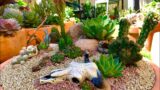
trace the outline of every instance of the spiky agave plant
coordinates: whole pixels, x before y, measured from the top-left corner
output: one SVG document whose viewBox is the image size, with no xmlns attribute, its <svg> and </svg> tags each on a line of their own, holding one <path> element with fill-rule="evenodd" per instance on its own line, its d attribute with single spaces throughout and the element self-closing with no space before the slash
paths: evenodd
<svg viewBox="0 0 160 90">
<path fill-rule="evenodd" d="M 122 76 L 122 72 L 124 68 L 125 67 L 123 67 L 121 62 L 118 61 L 120 60 L 117 60 L 113 59 L 112 55 L 107 56 L 103 54 L 100 56 L 100 59 L 96 61 L 96 63 L 98 67 L 98 68 L 101 72 L 104 77 L 117 77 Z"/>
<path fill-rule="evenodd" d="M 91 19 L 86 19 L 88 20 L 83 21 L 83 25 L 82 26 L 84 34 L 89 38 L 92 38 L 100 40 L 104 40 L 108 39 L 106 40 L 110 39 L 111 36 L 115 30 L 115 25 L 116 25 L 115 21 L 111 20 L 106 16 L 99 16 L 99 17 Z"/>
</svg>

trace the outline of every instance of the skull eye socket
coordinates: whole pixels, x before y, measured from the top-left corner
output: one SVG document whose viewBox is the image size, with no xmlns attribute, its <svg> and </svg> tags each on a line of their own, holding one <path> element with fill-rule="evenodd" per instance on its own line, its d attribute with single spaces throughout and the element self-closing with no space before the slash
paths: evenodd
<svg viewBox="0 0 160 90">
<path fill-rule="evenodd" d="M 72 80 L 72 82 L 77 83 L 79 83 L 79 80 L 77 78 L 73 77 Z"/>
<path fill-rule="evenodd" d="M 48 79 L 53 78 L 49 75 L 48 75 L 44 77 L 44 79 Z"/>
</svg>

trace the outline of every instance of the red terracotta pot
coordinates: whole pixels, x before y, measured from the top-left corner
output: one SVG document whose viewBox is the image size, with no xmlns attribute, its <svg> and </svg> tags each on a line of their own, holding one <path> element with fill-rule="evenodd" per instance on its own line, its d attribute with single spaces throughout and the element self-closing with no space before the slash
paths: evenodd
<svg viewBox="0 0 160 90">
<path fill-rule="evenodd" d="M 19 54 L 19 52 L 22 48 L 23 47 L 27 45 L 26 43 L 27 39 L 27 36 L 25 30 L 19 30 L 18 32 L 17 30 L 13 36 L 5 36 L 1 35 L 0 38 L 0 63 L 1 63 L 14 56 Z"/>
<path fill-rule="evenodd" d="M 129 30 L 128 36 L 130 40 L 131 40 L 135 42 L 136 42 L 137 38 L 138 40 L 140 29 L 138 27 L 132 26 L 131 26 Z"/>
<path fill-rule="evenodd" d="M 38 39 L 39 37 L 40 41 L 43 41 L 43 39 L 45 35 L 44 30 L 47 30 L 49 34 L 51 33 L 51 29 L 54 27 L 58 29 L 59 32 L 61 32 L 60 27 L 59 25 L 46 25 L 44 26 L 40 28 L 39 27 L 39 31 L 38 29 L 35 34 L 37 37 Z M 27 39 L 29 39 L 29 35 L 31 35 L 35 32 L 36 28 L 23 28 L 26 32 L 28 36 Z M 75 23 L 72 21 L 67 21 L 69 22 L 65 22 L 65 32 L 68 32 L 70 27 L 74 25 Z M 29 45 L 36 45 L 36 41 L 34 40 L 32 41 L 31 41 Z"/>
<path fill-rule="evenodd" d="M 155 28 L 153 28 L 155 29 L 150 32 L 146 41 L 146 45 L 145 46 L 148 51 L 151 51 L 152 42 L 154 34 L 154 33 L 159 32 L 160 32 L 160 20 L 158 24 Z"/>
<path fill-rule="evenodd" d="M 152 89 L 153 90 L 159 90 L 160 86 L 160 67 L 159 67 L 151 61 L 150 60 L 146 60 L 149 62 L 150 62 L 150 63 L 154 70 L 156 75 L 156 80 L 154 85 Z M 0 65 L 0 71 L 8 64 L 11 62 L 11 59 L 10 59 L 6 61 L 1 64 Z M 4 90 L 3 89 L 0 85 L 0 90 Z"/>
</svg>

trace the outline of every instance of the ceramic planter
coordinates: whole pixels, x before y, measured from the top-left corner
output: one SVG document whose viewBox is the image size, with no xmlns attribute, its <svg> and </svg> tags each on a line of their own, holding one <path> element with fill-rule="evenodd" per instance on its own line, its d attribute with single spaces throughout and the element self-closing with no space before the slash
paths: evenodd
<svg viewBox="0 0 160 90">
<path fill-rule="evenodd" d="M 40 41 L 43 41 L 44 35 L 45 35 L 44 30 L 47 30 L 49 34 L 51 33 L 51 29 L 54 27 L 58 29 L 59 32 L 62 32 L 60 30 L 60 26 L 58 25 L 45 25 L 42 27 L 38 29 L 40 30 L 37 30 L 35 35 L 38 36 L 36 37 L 40 39 Z M 27 39 L 29 39 L 29 35 L 31 35 L 35 32 L 36 28 L 23 28 L 26 32 L 28 36 Z M 69 22 L 65 22 L 65 32 L 68 32 L 70 27 L 74 25 L 75 23 L 72 21 L 67 21 Z M 35 39 L 34 41 L 30 42 L 29 46 L 30 45 L 35 45 L 36 43 Z"/>
<path fill-rule="evenodd" d="M 22 47 L 26 46 L 27 37 L 26 32 L 25 30 L 18 30 L 20 31 L 15 31 L 15 34 L 12 36 L 7 36 L 1 35 L 0 38 L 0 63 L 3 62 L 8 59 L 14 56 L 19 54 L 19 52 L 22 48 Z"/>
<path fill-rule="evenodd" d="M 155 29 L 150 32 L 146 42 L 146 45 L 145 46 L 148 51 L 151 51 L 152 42 L 154 33 L 159 32 L 160 32 L 160 20 L 158 24 L 155 28 L 153 28 Z"/>
<path fill-rule="evenodd" d="M 38 39 L 40 39 L 40 41 L 44 41 L 43 40 L 45 34 L 44 30 L 47 30 L 49 34 L 50 34 L 52 27 L 59 28 L 57 29 L 61 28 L 57 25 L 47 25 L 45 26 L 44 26 L 38 29 L 35 34 Z M 24 31 L 25 29 L 27 36 L 27 40 L 29 40 L 29 36 L 33 34 L 35 32 L 36 28 L 23 28 Z M 30 42 L 29 45 L 36 45 L 36 41 L 34 40 Z"/>
<path fill-rule="evenodd" d="M 136 41 L 138 39 L 140 30 L 138 27 L 131 26 L 129 30 L 129 35 L 128 36 L 130 40 Z"/>
</svg>

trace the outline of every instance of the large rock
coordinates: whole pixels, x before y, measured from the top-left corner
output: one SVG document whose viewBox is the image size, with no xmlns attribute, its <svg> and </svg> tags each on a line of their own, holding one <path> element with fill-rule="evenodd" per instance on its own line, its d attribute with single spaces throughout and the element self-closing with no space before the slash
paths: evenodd
<svg viewBox="0 0 160 90">
<path fill-rule="evenodd" d="M 69 35 L 74 39 L 72 40 L 77 40 L 82 34 L 82 24 L 80 23 L 78 23 L 76 24 L 70 28 L 69 33 L 68 31 Z"/>
<path fill-rule="evenodd" d="M 81 48 L 81 50 L 86 51 L 84 50 L 92 51 L 96 51 L 98 46 L 98 41 L 94 39 L 79 39 L 79 40 L 75 42 L 75 44 L 76 46 Z"/>
</svg>

